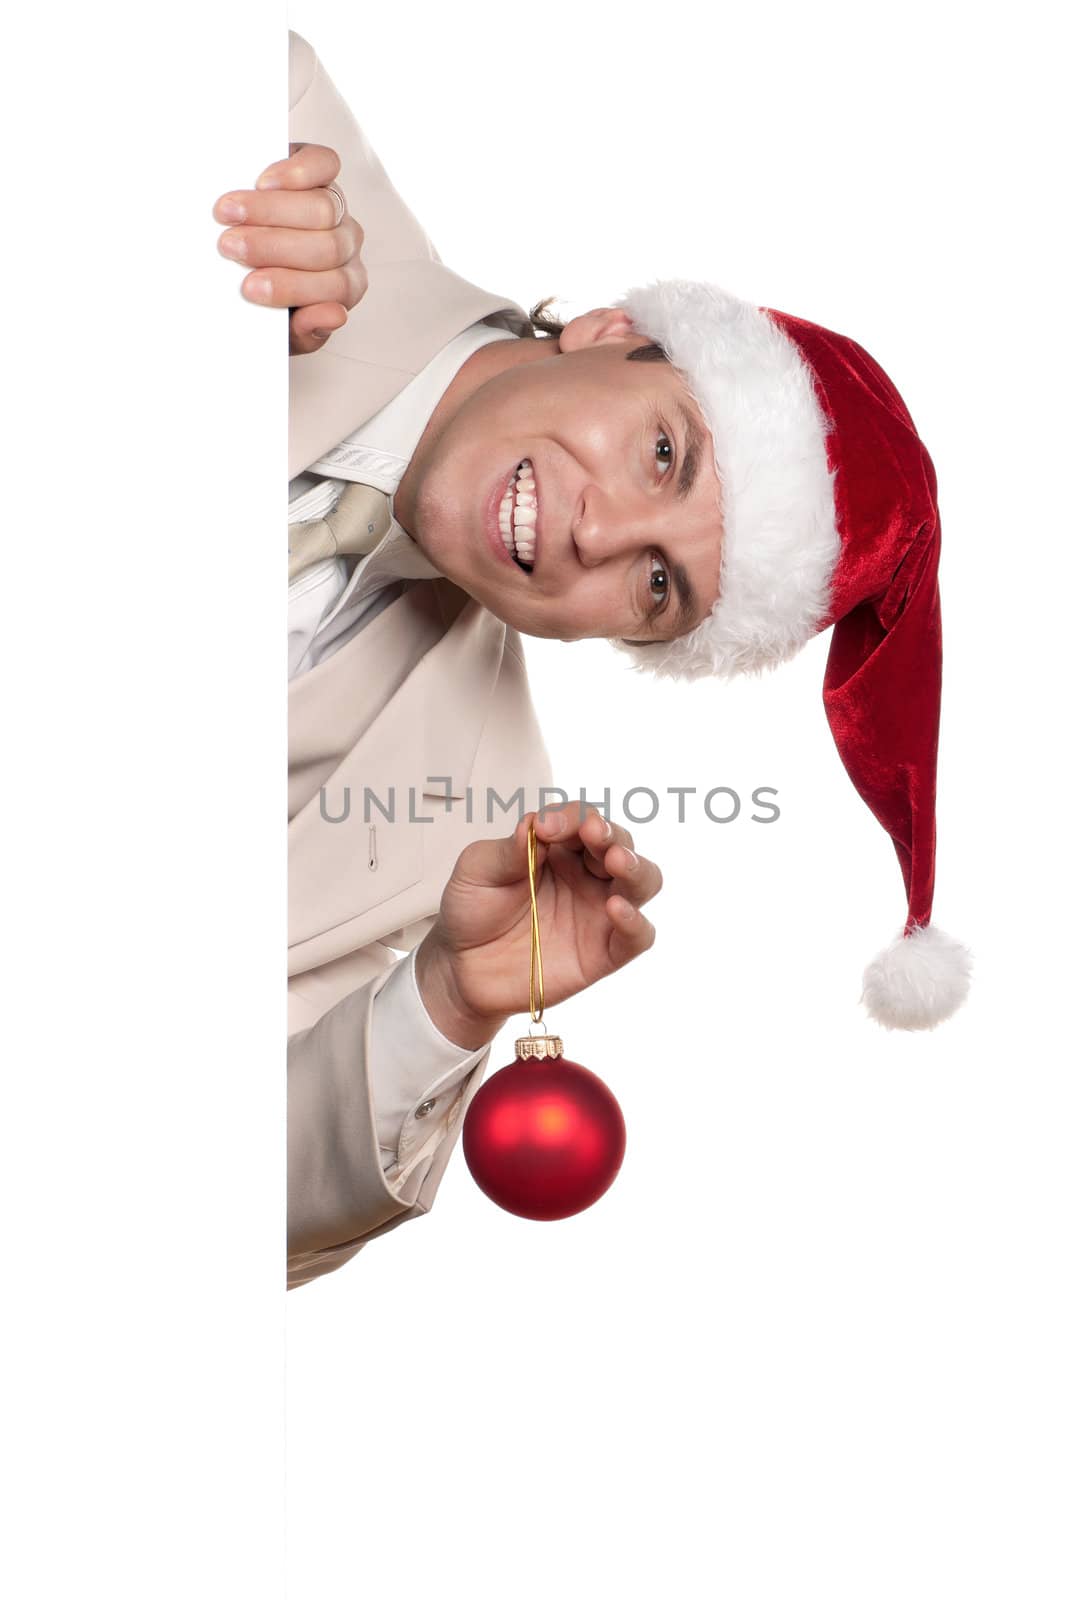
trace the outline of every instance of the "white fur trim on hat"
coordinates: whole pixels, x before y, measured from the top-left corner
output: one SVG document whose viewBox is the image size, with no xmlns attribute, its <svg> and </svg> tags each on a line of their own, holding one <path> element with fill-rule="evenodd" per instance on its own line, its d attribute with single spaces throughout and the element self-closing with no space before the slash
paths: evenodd
<svg viewBox="0 0 1091 1600">
<path fill-rule="evenodd" d="M 871 962 L 864 975 L 862 996 L 871 1017 L 889 1029 L 919 1030 L 932 1028 L 952 1015 L 961 1006 L 968 993 L 973 960 L 966 948 L 953 938 L 932 925 L 912 929 L 908 935 L 899 936 Z"/>
<path fill-rule="evenodd" d="M 617 641 L 639 667 L 672 677 L 694 678 L 760 671 L 790 659 L 816 631 L 828 612 L 830 580 L 839 554 L 832 476 L 827 463 L 825 440 L 829 427 L 808 366 L 797 347 L 767 313 L 711 284 L 674 280 L 632 290 L 620 303 L 639 333 L 658 343 L 686 382 L 712 434 L 715 464 L 721 487 L 724 528 L 718 598 L 711 615 L 689 633 L 673 641 L 634 648 Z"/>
</svg>

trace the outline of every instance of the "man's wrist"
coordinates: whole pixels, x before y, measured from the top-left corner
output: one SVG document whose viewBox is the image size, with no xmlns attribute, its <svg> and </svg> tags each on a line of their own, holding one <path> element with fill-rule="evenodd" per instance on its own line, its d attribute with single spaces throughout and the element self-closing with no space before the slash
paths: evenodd
<svg viewBox="0 0 1091 1600">
<path fill-rule="evenodd" d="M 482 1016 L 467 1005 L 459 990 L 450 965 L 443 951 L 430 942 L 430 934 L 416 950 L 414 972 L 421 1001 L 433 1024 L 447 1040 L 468 1051 L 475 1051 L 489 1044 L 507 1020 L 504 1016 L 490 1017 Z"/>
</svg>

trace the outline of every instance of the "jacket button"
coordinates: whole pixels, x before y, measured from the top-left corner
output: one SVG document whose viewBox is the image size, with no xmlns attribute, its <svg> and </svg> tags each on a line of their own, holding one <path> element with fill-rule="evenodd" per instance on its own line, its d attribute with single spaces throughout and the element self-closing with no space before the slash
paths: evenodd
<svg viewBox="0 0 1091 1600">
<path fill-rule="evenodd" d="M 416 1119 L 421 1119 L 425 1117 L 435 1108 L 436 1100 L 433 1098 L 427 1100 L 417 1107 L 414 1114 Z"/>
</svg>

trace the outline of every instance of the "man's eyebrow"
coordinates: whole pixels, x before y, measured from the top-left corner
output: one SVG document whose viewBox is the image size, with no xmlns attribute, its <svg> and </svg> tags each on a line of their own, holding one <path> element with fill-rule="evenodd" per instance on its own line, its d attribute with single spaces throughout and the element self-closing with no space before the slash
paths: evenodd
<svg viewBox="0 0 1091 1600">
<path fill-rule="evenodd" d="M 678 598 L 676 607 L 682 627 L 682 633 L 689 632 L 696 625 L 698 618 L 698 609 L 696 595 L 686 570 L 682 565 L 677 564 L 672 567 L 672 582 Z"/>
<path fill-rule="evenodd" d="M 680 401 L 679 406 L 685 425 L 685 447 L 683 460 L 678 479 L 678 498 L 684 501 L 692 491 L 702 462 L 705 440 L 705 432 L 697 416 L 689 405 Z"/>
</svg>

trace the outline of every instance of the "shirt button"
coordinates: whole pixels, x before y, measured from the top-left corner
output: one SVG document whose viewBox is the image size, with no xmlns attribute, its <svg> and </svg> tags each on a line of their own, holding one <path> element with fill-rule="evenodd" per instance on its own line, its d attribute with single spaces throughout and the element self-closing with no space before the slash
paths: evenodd
<svg viewBox="0 0 1091 1600">
<path fill-rule="evenodd" d="M 437 1101 L 433 1098 L 427 1100 L 417 1107 L 414 1114 L 416 1119 L 424 1119 L 435 1107 Z"/>
</svg>

